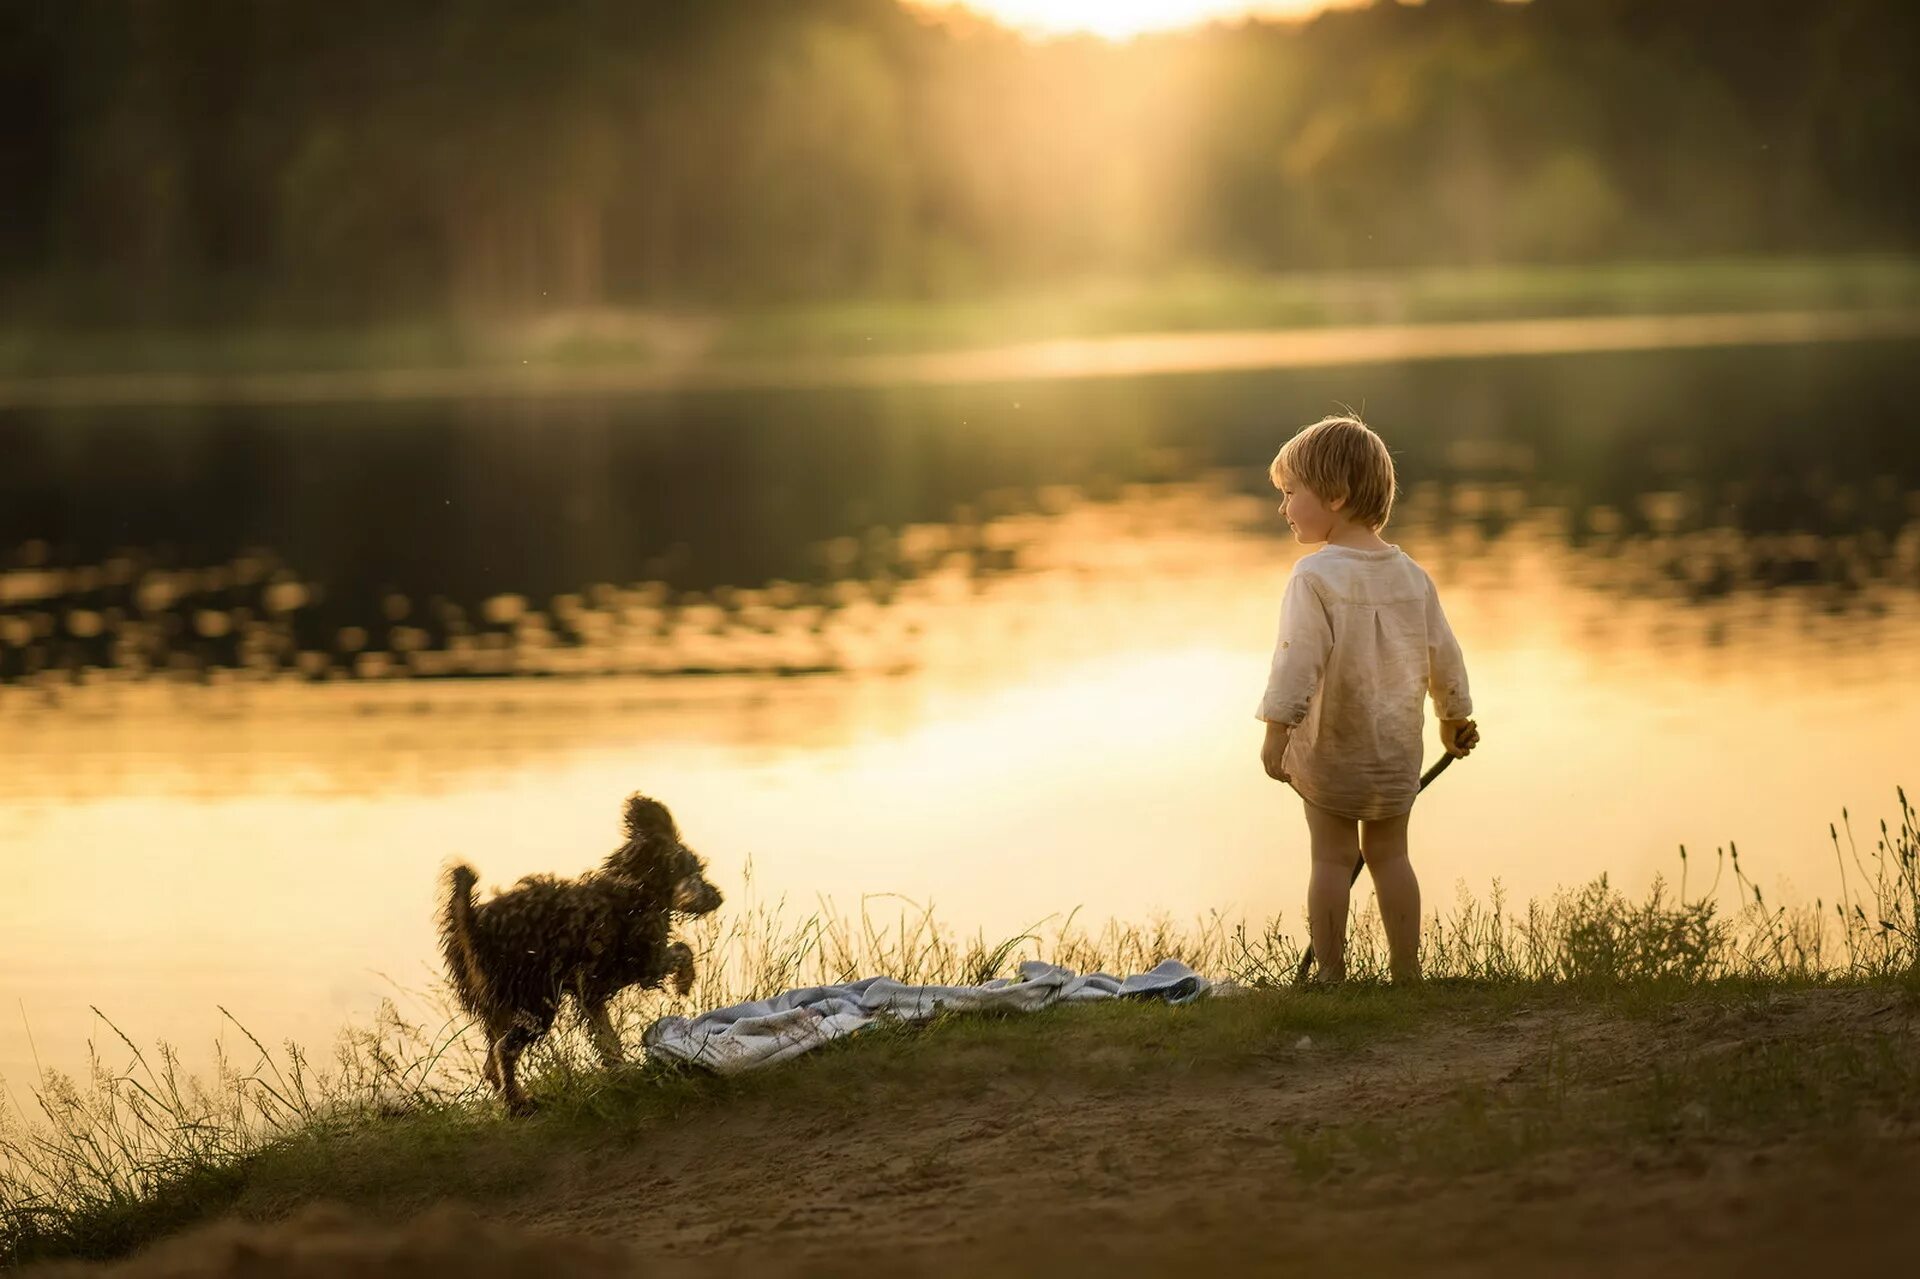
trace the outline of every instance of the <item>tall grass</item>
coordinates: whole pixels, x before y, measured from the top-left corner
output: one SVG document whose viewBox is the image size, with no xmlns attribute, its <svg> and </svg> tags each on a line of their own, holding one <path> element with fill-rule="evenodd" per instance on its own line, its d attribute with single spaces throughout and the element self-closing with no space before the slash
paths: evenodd
<svg viewBox="0 0 1920 1279">
<path fill-rule="evenodd" d="M 26 1104 L 9 1097 L 0 1111 L 0 1265 L 85 1229 L 97 1241 L 138 1211 L 149 1224 L 175 1199 L 184 1219 L 237 1184 L 247 1159 L 278 1143 L 337 1131 L 383 1116 L 434 1111 L 458 1122 L 484 1122 L 492 1110 L 480 1078 L 483 1044 L 441 991 L 400 992 L 415 1014 L 389 999 L 372 1024 L 344 1031 L 324 1067 L 293 1042 L 272 1050 L 234 1021 L 250 1051 L 239 1059 L 218 1051 L 210 1079 L 189 1076 L 171 1046 L 147 1053 L 105 1019 L 84 1080 L 46 1071 Z M 1920 819 L 1900 789 L 1898 828 L 1882 821 L 1874 848 L 1861 852 L 1846 814 L 1829 830 L 1841 876 L 1837 902 L 1770 904 L 1731 846 L 1716 854 L 1713 881 L 1697 895 L 1689 894 L 1690 855 L 1682 848 L 1679 887 L 1657 879 L 1643 899 L 1629 899 L 1605 878 L 1510 911 L 1497 885 L 1485 901 L 1468 895 L 1425 921 L 1422 958 L 1429 978 L 1609 991 L 1661 986 L 1685 990 L 1723 982 L 1920 984 Z M 623 1041 L 632 1045 L 653 1018 L 881 972 L 908 982 L 979 982 L 1039 957 L 1081 971 L 1138 972 L 1172 956 L 1219 980 L 1260 988 L 1288 984 L 1302 945 L 1277 919 L 1255 926 L 1213 915 L 1183 927 L 1168 921 L 1088 927 L 1074 914 L 1049 919 L 1004 940 L 958 937 L 928 909 L 895 897 L 873 897 L 851 916 L 825 905 L 795 921 L 784 902 L 755 904 L 698 922 L 686 935 L 699 954 L 700 980 L 685 1000 L 657 992 L 633 994 L 619 1008 Z M 585 1033 L 569 1025 L 530 1052 L 526 1074 L 536 1095 L 563 1092 L 599 1077 Z M 1348 973 L 1361 981 L 1384 978 L 1388 957 L 1378 915 L 1363 907 L 1352 920 Z"/>
</svg>

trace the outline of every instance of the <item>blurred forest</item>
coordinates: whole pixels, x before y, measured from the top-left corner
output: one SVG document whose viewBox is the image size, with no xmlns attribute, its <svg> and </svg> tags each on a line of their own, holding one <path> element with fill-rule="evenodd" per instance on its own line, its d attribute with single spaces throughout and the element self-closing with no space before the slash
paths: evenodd
<svg viewBox="0 0 1920 1279">
<path fill-rule="evenodd" d="M 946 298 L 1097 273 L 1240 272 L 1910 250 L 1920 247 L 1920 8 L 1907 0 L 1442 0 L 1329 12 L 1302 24 L 1245 24 L 1109 44 L 1089 38 L 1035 44 L 984 23 L 862 0 L 0 0 L 0 318 L 14 323 L 178 325 L 502 316 L 589 305 L 721 307 L 831 297 Z"/>
</svg>

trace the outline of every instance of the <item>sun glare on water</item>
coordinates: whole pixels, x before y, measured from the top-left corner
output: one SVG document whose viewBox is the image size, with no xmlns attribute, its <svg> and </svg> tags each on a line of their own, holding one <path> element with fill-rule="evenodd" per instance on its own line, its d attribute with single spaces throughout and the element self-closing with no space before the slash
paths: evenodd
<svg viewBox="0 0 1920 1279">
<path fill-rule="evenodd" d="M 1048 36 L 1087 33 L 1118 40 L 1153 32 L 1194 26 L 1213 20 L 1254 16 L 1298 17 L 1335 5 L 1343 0 L 916 0 L 920 8 L 966 8 L 1004 25 L 1033 35 Z"/>
</svg>

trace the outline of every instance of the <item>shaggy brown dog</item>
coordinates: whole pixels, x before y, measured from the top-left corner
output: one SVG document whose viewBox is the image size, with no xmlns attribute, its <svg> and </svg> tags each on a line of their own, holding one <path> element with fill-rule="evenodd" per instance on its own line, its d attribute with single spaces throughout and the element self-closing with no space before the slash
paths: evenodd
<svg viewBox="0 0 1920 1279">
<path fill-rule="evenodd" d="M 515 1114 L 532 1109 L 514 1074 L 519 1056 L 551 1028 L 564 996 L 573 995 L 606 1065 L 620 1061 L 620 1044 L 607 1012 L 608 1001 L 626 987 L 658 988 L 669 975 L 683 995 L 694 980 L 693 954 L 685 944 L 669 941 L 673 915 L 703 915 L 719 907 L 723 895 L 703 877 L 704 863 L 684 845 L 667 808 L 637 793 L 625 801 L 626 842 L 606 858 L 601 868 L 572 881 L 532 875 L 481 905 L 474 902 L 475 871 L 458 863 L 448 872 L 450 892 L 441 919 L 442 947 L 458 999 L 483 1025 L 490 1045 L 485 1074 Z"/>
</svg>

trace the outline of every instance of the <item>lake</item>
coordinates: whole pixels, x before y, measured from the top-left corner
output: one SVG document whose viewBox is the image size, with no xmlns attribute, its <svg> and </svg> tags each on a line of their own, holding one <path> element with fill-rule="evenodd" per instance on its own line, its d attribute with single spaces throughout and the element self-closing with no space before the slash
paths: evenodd
<svg viewBox="0 0 1920 1279">
<path fill-rule="evenodd" d="M 534 870 L 574 873 L 614 845 L 621 797 L 640 788 L 667 802 L 736 908 L 752 900 L 857 911 L 866 893 L 930 903 L 956 931 L 999 937 L 1078 908 L 1084 918 L 1300 917 L 1308 861 L 1297 798 L 1260 772 L 1254 719 L 1292 544 L 1264 472 L 1288 432 L 1343 403 L 1362 409 L 1395 449 L 1404 492 L 1385 535 L 1429 567 L 1466 653 L 1484 744 L 1419 803 L 1412 844 L 1430 908 L 1498 882 L 1513 902 L 1606 875 L 1636 894 L 1690 851 L 1696 892 L 1728 840 L 1772 897 L 1832 898 L 1840 878 L 1826 826 L 1848 808 L 1863 836 L 1920 774 L 1920 342 L 1864 341 L 1514 356 L 1113 377 L 399 402 L 11 408 L 0 419 L 0 1075 L 18 1098 L 41 1066 L 82 1068 L 97 1006 L 140 1043 L 212 1044 L 228 1011 L 264 1038 L 324 1045 L 338 1026 L 434 976 L 437 874 L 456 855 L 497 885 Z"/>
</svg>

